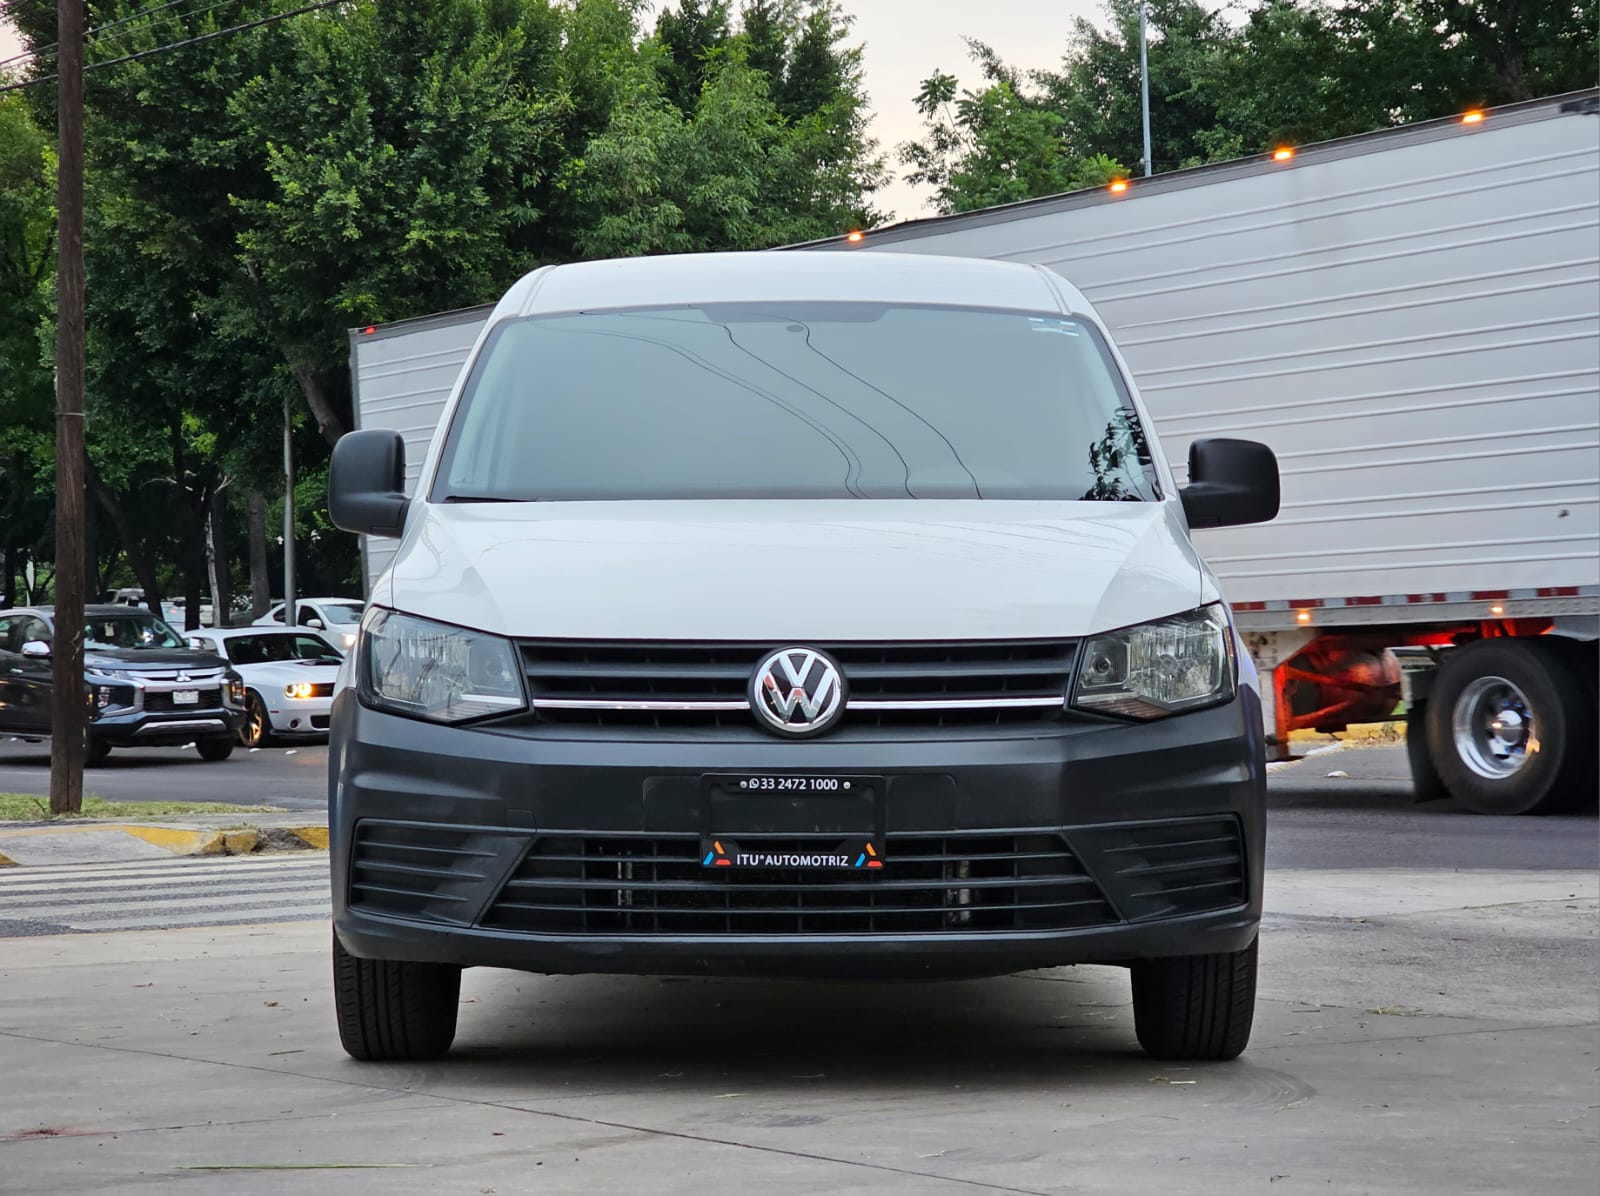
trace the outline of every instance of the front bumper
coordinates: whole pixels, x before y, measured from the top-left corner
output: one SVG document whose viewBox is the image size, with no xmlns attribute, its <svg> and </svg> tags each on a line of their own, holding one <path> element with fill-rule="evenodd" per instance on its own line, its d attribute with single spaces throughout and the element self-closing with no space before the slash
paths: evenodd
<svg viewBox="0 0 1600 1196">
<path fill-rule="evenodd" d="M 230 707 L 152 713 L 141 710 L 109 710 L 89 722 L 89 734 L 92 739 L 112 747 L 181 746 L 203 739 L 230 737 L 237 734 L 244 721 L 244 712 Z"/>
<path fill-rule="evenodd" d="M 1027 968 L 1234 951 L 1255 938 L 1261 907 L 1265 785 L 1259 702 L 1249 690 L 1230 705 L 1139 726 L 1069 719 L 1041 730 L 949 730 L 940 739 L 867 731 L 798 742 L 717 733 L 619 739 L 614 732 L 439 727 L 366 709 L 346 690 L 336 700 L 329 758 L 334 923 L 345 948 L 357 956 L 573 973 L 919 976 L 1000 974 Z M 875 874 L 732 875 L 698 867 L 703 774 L 748 772 L 885 776 L 887 866 Z"/>
<path fill-rule="evenodd" d="M 273 733 L 279 737 L 322 736 L 329 733 L 332 698 L 292 699 L 282 695 L 282 687 L 279 687 L 279 695 L 268 703 L 268 713 Z"/>
</svg>

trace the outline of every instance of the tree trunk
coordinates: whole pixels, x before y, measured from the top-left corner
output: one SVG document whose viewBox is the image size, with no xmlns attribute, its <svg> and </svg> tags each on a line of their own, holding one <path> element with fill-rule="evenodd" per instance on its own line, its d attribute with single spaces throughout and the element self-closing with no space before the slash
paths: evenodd
<svg viewBox="0 0 1600 1196">
<path fill-rule="evenodd" d="M 260 491 L 252 490 L 248 495 L 249 558 L 252 610 L 252 618 L 262 618 L 271 607 L 267 549 L 266 514 L 266 498 Z"/>
<path fill-rule="evenodd" d="M 225 628 L 230 625 L 231 604 L 230 565 L 226 541 L 226 479 L 217 483 L 213 490 L 207 517 L 208 533 L 206 549 L 214 614 L 213 626 Z"/>
<path fill-rule="evenodd" d="M 86 470 L 89 488 L 111 521 L 116 531 L 131 568 L 145 594 L 145 600 L 151 611 L 162 617 L 163 598 L 157 573 L 130 525 L 115 495 L 99 478 L 91 459 Z"/>
<path fill-rule="evenodd" d="M 290 361 L 291 369 L 324 438 L 331 446 L 345 433 L 345 428 L 314 369 L 308 366 L 296 364 L 285 350 L 285 355 Z"/>
</svg>

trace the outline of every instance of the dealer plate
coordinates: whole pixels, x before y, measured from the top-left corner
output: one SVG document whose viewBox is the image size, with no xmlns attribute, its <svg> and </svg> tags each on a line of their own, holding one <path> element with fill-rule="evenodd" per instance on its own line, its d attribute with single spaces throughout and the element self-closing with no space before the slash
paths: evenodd
<svg viewBox="0 0 1600 1196">
<path fill-rule="evenodd" d="M 701 862 L 705 868 L 812 870 L 884 868 L 885 778 L 861 775 L 754 773 L 716 774 L 701 777 Z"/>
</svg>

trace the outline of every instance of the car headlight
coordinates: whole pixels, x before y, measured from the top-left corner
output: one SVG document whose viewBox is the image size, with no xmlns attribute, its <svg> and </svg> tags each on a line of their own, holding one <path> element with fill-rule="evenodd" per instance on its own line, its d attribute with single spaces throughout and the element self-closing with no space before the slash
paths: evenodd
<svg viewBox="0 0 1600 1196">
<path fill-rule="evenodd" d="M 235 706 L 244 706 L 246 698 L 246 688 L 242 677 L 236 674 L 229 674 L 226 679 L 224 690 L 226 703 Z"/>
<path fill-rule="evenodd" d="M 513 644 L 500 637 L 450 626 L 378 608 L 370 613 L 365 623 L 360 660 L 357 665 L 358 691 L 363 702 L 370 706 L 437 722 L 462 722 L 526 708 L 521 672 Z"/>
<path fill-rule="evenodd" d="M 95 666 L 88 666 L 85 671 L 86 680 L 92 682 L 99 679 L 122 680 L 131 680 L 131 673 L 125 670 L 102 668 Z"/>
<path fill-rule="evenodd" d="M 1223 607 L 1216 603 L 1188 613 L 1088 638 L 1085 643 L 1070 704 L 1082 710 L 1143 720 L 1150 720 L 1229 701 L 1235 692 L 1235 666 L 1233 639 Z"/>
<path fill-rule="evenodd" d="M 347 653 L 354 648 L 358 635 L 354 632 L 344 632 L 341 636 L 341 641 L 343 649 Z"/>
<path fill-rule="evenodd" d="M 307 682 L 298 682 L 285 685 L 284 690 L 286 698 L 304 700 L 312 697 L 314 693 L 314 684 Z"/>
</svg>

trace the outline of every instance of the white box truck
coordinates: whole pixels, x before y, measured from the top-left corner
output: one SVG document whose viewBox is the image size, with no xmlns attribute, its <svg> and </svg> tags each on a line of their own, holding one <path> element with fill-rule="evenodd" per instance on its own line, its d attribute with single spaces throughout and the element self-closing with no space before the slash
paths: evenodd
<svg viewBox="0 0 1600 1196">
<path fill-rule="evenodd" d="M 1231 435 L 1271 444 L 1282 466 L 1283 512 L 1274 523 L 1196 533 L 1264 675 L 1269 736 L 1283 753 L 1293 729 L 1337 730 L 1390 715 L 1403 695 L 1397 647 L 1428 654 L 1410 677 L 1407 742 L 1420 797 L 1454 795 L 1474 810 L 1516 813 L 1548 811 L 1595 799 L 1597 638 L 1600 634 L 1600 92 L 1585 92 L 1002 207 L 905 223 L 794 249 L 977 256 L 1049 266 L 1079 286 L 1114 332 L 1181 481 L 1191 440 Z M 358 425 L 401 430 L 417 463 L 489 311 L 483 308 L 351 331 Z M 389 546 L 366 546 L 368 581 L 381 572 Z"/>
</svg>

